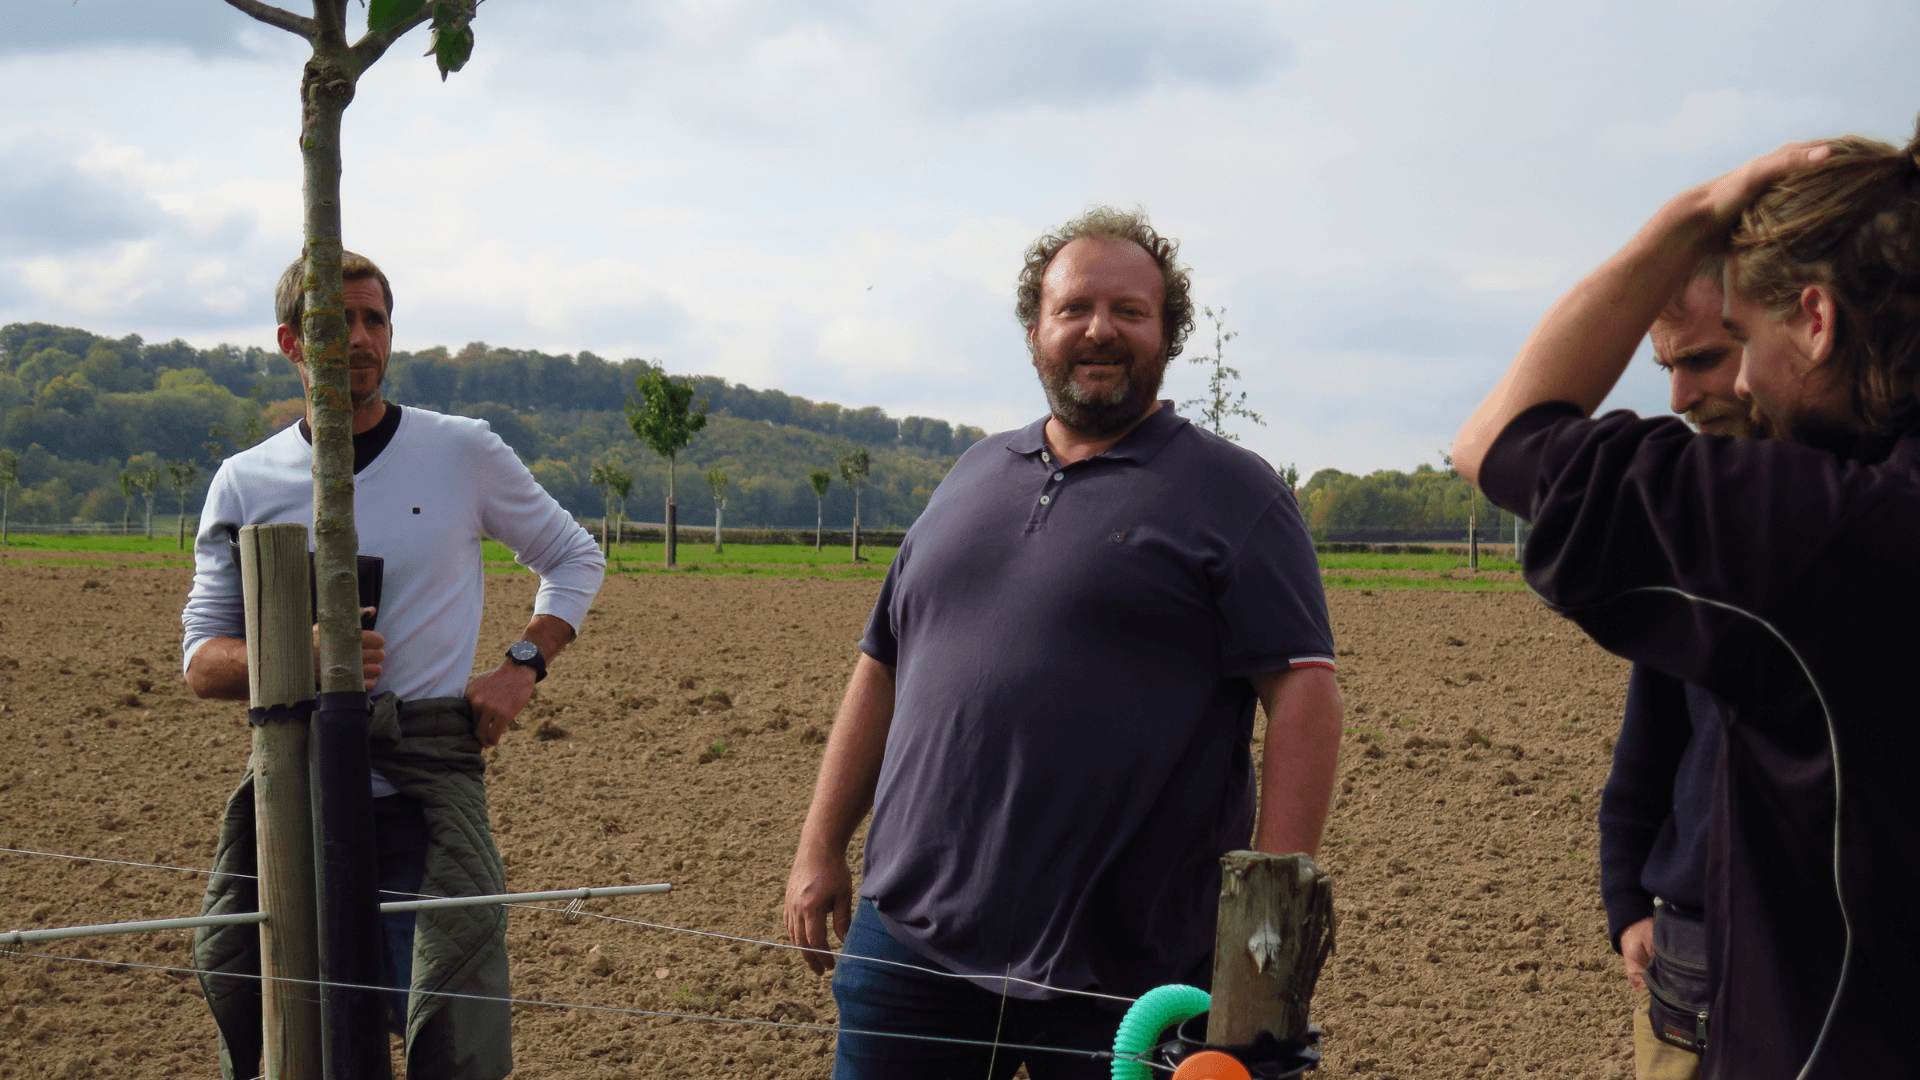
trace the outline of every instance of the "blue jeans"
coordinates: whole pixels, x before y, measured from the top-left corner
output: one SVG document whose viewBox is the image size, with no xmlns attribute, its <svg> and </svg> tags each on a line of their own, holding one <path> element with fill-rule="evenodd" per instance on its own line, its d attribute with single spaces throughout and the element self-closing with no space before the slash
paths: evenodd
<svg viewBox="0 0 1920 1080">
<path fill-rule="evenodd" d="M 422 883 L 430 834 L 420 802 L 399 794 L 373 799 L 373 808 L 381 903 L 415 898 Z M 381 983 L 399 992 L 384 996 L 389 1031 L 404 1036 L 411 972 L 416 913 L 411 911 L 382 914 Z"/>
<path fill-rule="evenodd" d="M 1003 996 L 962 979 L 931 973 L 945 970 L 898 941 L 887 930 L 866 898 L 861 898 L 831 980 L 841 1029 L 835 1049 L 834 1080 L 1009 1080 L 1024 1061 L 1033 1080 L 1104 1080 L 1111 1075 L 1111 1061 L 1078 1055 L 1022 1051 L 872 1035 L 860 1032 L 894 1032 L 994 1043 L 998 1027 L 998 1042 L 1070 1049 L 1109 1051 L 1123 1014 L 1086 997 L 1070 996 L 1038 1001 Z M 863 963 L 857 956 L 912 964 L 926 973 L 886 964 Z"/>
</svg>

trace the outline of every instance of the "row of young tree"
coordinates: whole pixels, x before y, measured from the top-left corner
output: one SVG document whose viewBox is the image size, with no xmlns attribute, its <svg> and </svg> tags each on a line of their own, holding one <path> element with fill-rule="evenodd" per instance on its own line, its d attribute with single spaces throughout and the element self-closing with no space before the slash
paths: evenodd
<svg viewBox="0 0 1920 1080">
<path fill-rule="evenodd" d="M 176 503 L 177 546 L 184 551 L 189 495 L 197 490 L 201 469 L 192 461 L 169 462 L 150 455 L 132 458 L 117 473 L 121 535 L 131 535 L 133 514 L 144 499 L 142 526 L 145 538 L 152 539 L 155 502 L 163 483 L 168 485 Z M 28 521 L 41 522 L 46 507 L 58 504 L 74 490 L 64 477 L 56 477 L 39 487 L 21 489 L 23 455 L 10 448 L 0 448 L 0 546 L 8 542 L 11 526 L 24 502 Z M 36 465 L 55 464 L 42 448 L 34 446 L 24 460 L 30 476 Z M 91 492 L 82 506 L 105 508 L 104 503 L 111 501 L 111 490 L 102 485 Z M 100 467 L 102 473 L 114 473 L 114 462 Z M 33 461 L 36 454 L 45 461 Z"/>
<path fill-rule="evenodd" d="M 139 512 L 143 495 L 123 489 L 120 473 L 144 475 L 157 468 L 165 484 L 170 463 L 185 470 L 184 504 L 196 508 L 219 460 L 296 420 L 304 412 L 296 373 L 278 353 L 224 346 L 199 351 L 184 343 L 146 344 L 136 334 L 115 340 L 74 328 L 18 323 L 0 327 L 0 447 L 15 451 L 17 480 L 8 487 L 0 515 L 33 523 L 112 522 Z M 742 526 L 794 527 L 813 509 L 817 521 L 911 524 L 959 451 L 985 435 L 980 429 L 925 417 L 892 418 L 876 407 L 853 409 L 699 376 L 675 379 L 708 418 L 675 458 L 730 477 L 725 514 Z M 454 355 L 443 349 L 394 356 L 387 383 L 389 400 L 485 418 L 569 510 L 587 518 L 605 513 L 607 486 L 594 478 L 597 470 L 625 471 L 634 504 L 662 507 L 674 480 L 673 463 L 649 453 L 633 435 L 626 409 L 643 375 L 664 373 L 646 361 L 607 362 L 589 354 L 557 356 L 472 345 Z M 809 474 L 858 448 L 867 451 L 868 471 L 859 491 L 842 482 L 818 493 Z M 448 390 L 496 397 L 446 400 Z"/>
</svg>

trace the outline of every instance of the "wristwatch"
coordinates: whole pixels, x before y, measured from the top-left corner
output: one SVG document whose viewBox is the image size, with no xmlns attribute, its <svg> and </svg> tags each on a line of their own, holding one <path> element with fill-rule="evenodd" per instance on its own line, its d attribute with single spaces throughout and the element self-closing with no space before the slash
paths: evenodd
<svg viewBox="0 0 1920 1080">
<path fill-rule="evenodd" d="M 530 668 L 536 673 L 536 684 L 547 676 L 547 667 L 545 659 L 539 647 L 529 640 L 522 639 L 510 646 L 506 652 L 506 658 L 513 663 Z"/>
</svg>

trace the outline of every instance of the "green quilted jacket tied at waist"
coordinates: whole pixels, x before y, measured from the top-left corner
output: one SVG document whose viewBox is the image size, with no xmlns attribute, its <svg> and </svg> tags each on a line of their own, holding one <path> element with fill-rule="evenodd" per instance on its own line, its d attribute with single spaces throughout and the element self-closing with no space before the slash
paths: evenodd
<svg viewBox="0 0 1920 1080">
<path fill-rule="evenodd" d="M 481 748 L 472 731 L 471 707 L 464 698 L 439 698 L 405 702 L 385 693 L 373 699 L 368 738 L 372 764 L 403 795 L 421 803 L 431 838 L 420 892 L 432 896 L 482 895 L 505 892 L 504 870 L 490 831 Z M 423 910 L 417 916 L 406 1032 L 409 1076 L 497 1080 L 511 1072 L 510 1011 L 505 946 L 506 908 L 497 906 Z M 246 925 L 203 928 L 195 935 L 194 956 L 205 995 L 220 1030 L 222 1071 L 227 1080 L 257 1076 L 262 1048 L 259 927 Z M 202 914 L 257 911 L 254 787 L 250 773 L 228 801 Z"/>
</svg>

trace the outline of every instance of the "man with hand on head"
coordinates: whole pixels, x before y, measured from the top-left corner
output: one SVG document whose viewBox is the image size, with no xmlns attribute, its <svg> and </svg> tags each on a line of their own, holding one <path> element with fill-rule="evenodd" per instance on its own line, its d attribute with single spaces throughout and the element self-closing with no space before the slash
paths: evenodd
<svg viewBox="0 0 1920 1080">
<path fill-rule="evenodd" d="M 1289 487 L 1257 456 L 1180 418 L 1158 394 L 1165 368 L 1193 325 L 1187 272 L 1142 215 L 1098 207 L 1028 250 L 1015 308 L 1051 411 L 1032 425 L 976 442 L 940 485 L 891 565 L 828 745 L 785 895 L 786 928 L 816 971 L 831 968 L 840 1021 L 835 1080 L 1006 1080 L 1024 1063 L 1035 1080 L 1102 1077 L 1126 1000 L 1165 983 L 1209 984 L 1221 854 L 1248 846 L 1275 853 L 1316 851 L 1329 802 L 1342 722 L 1330 631 L 1315 553 Z M 1258 816 L 1250 745 L 1257 703 L 1268 715 Z M 849 838 L 872 807 L 858 895 L 846 861 Z M 845 944 L 835 964 L 828 922 Z M 997 1042 L 1070 1051 L 1012 1050 Z"/>
<path fill-rule="evenodd" d="M 1725 705 L 1726 733 L 1713 791 L 1705 887 L 1711 1030 L 1700 1071 L 1711 1080 L 1805 1080 L 1914 1075 L 1909 1029 L 1920 1004 L 1920 936 L 1913 932 L 1912 898 L 1920 891 L 1920 798 L 1910 772 L 1920 753 L 1920 726 L 1912 723 L 1911 661 L 1919 650 L 1920 542 L 1920 137 L 1903 149 L 1851 136 L 1787 146 L 1670 200 L 1624 248 L 1577 285 L 1543 319 L 1502 380 L 1460 431 L 1454 460 L 1497 504 L 1535 522 L 1525 572 L 1532 589 L 1613 652 L 1704 689 Z M 1722 322 L 1743 351 L 1735 393 L 1752 402 L 1775 435 L 1767 440 L 1699 437 L 1672 418 L 1644 420 L 1623 411 L 1591 418 L 1630 360 L 1642 335 L 1703 257 L 1727 251 Z"/>
<path fill-rule="evenodd" d="M 1646 995 L 1633 1013 L 1637 1076 L 1642 1080 L 1689 1080 L 1696 1075 L 1708 1018 L 1704 876 L 1713 781 L 1724 727 L 1719 703 L 1707 691 L 1641 664 L 1630 675 L 1623 721 L 1600 805 L 1601 885 L 1611 937 L 1632 987 Z M 1736 392 L 1741 348 L 1721 323 L 1723 256 L 1705 259 L 1648 331 L 1656 361 L 1669 375 L 1672 409 L 1702 434 L 1752 436 L 1762 434 L 1748 402 Z"/>
<path fill-rule="evenodd" d="M 353 419 L 355 515 L 361 553 L 385 560 L 377 632 L 365 631 L 363 658 L 373 699 L 371 788 L 383 901 L 415 895 L 478 895 L 505 891 L 504 873 L 488 827 L 481 749 L 495 746 L 582 622 L 605 574 L 600 549 L 484 422 L 386 402 L 380 394 L 391 349 L 392 287 L 373 262 L 349 252 L 343 258 Z M 508 991 L 504 907 L 383 915 L 383 959 L 391 1028 L 407 1037 L 408 1075 L 493 1080 L 511 1072 L 510 1009 L 505 1001 L 406 993 L 409 988 L 504 999 Z M 246 700 L 248 679 L 240 576 L 230 539 L 245 524 L 313 521 L 311 427 L 304 420 L 225 460 L 210 486 L 196 543 L 196 574 L 183 617 L 185 676 L 200 698 Z M 485 593 L 481 541 L 498 539 L 542 579 L 531 621 L 492 670 L 471 675 Z M 257 983 L 206 976 L 202 980 L 220 1026 L 227 1077 L 252 1077 L 260 1051 Z M 302 353 L 304 262 L 292 263 L 274 293 L 279 345 L 312 391 Z M 195 960 L 204 972 L 257 970 L 257 929 L 239 926 L 200 934 Z M 252 873 L 251 780 L 229 802 L 217 863 L 232 873 Z M 219 875 L 208 888 L 207 908 L 253 910 L 252 880 Z"/>
</svg>

